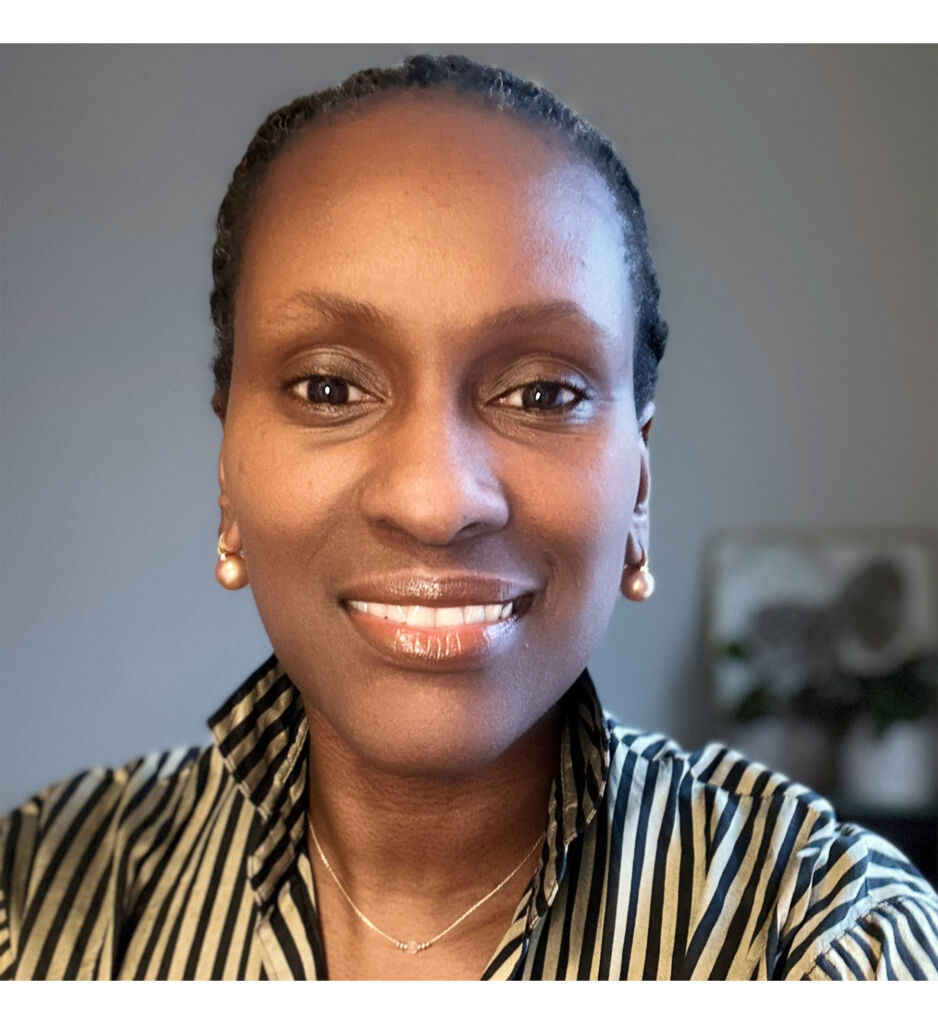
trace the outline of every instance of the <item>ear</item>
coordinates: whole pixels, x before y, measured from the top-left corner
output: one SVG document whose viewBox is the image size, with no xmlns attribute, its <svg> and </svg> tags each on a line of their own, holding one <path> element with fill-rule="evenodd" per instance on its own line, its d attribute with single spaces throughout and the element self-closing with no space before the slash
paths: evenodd
<svg viewBox="0 0 938 1024">
<path fill-rule="evenodd" d="M 651 425 L 655 410 L 653 402 L 649 401 L 644 408 L 639 420 L 640 452 L 640 475 L 633 509 L 624 562 L 626 566 L 636 566 L 641 562 L 643 553 L 648 553 L 649 539 L 650 456 L 648 443 Z"/>
<path fill-rule="evenodd" d="M 219 505 L 221 512 L 219 532 L 224 538 L 224 547 L 230 552 L 240 552 L 242 548 L 240 533 L 231 503 L 226 483 L 224 463 L 225 459 L 225 448 L 223 439 L 219 454 L 218 469 L 219 491 Z"/>
<path fill-rule="evenodd" d="M 227 408 L 227 395 L 216 389 L 211 400 L 211 406 L 214 412 L 220 421 L 223 429 L 224 429 L 225 420 Z"/>
</svg>

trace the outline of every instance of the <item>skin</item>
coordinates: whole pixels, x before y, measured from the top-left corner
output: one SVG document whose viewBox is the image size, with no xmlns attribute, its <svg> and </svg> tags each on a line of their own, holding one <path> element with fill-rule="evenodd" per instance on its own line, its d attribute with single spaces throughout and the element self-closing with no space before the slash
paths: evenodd
<svg viewBox="0 0 938 1024">
<path fill-rule="evenodd" d="M 310 817 L 330 862 L 358 905 L 388 933 L 404 939 L 434 936 L 506 876 L 540 835 L 558 754 L 558 702 L 587 662 L 611 615 L 625 562 L 636 563 L 647 546 L 649 407 L 636 423 L 632 384 L 633 302 L 613 199 L 601 178 L 541 130 L 461 96 L 434 92 L 386 94 L 358 105 L 353 113 L 304 130 L 275 161 L 254 203 L 236 295 L 234 367 L 219 462 L 221 522 L 229 549 L 242 549 L 257 607 L 278 656 L 303 697 L 310 731 Z M 360 639 L 339 599 L 363 576 L 404 570 L 423 576 L 472 571 L 526 582 L 534 596 L 512 642 L 487 661 L 465 670 L 391 665 Z M 533 854 L 508 886 L 444 940 L 418 956 L 404 956 L 358 921 L 313 850 L 310 857 L 331 977 L 479 977 L 506 928 L 537 862 Z M 354 386 L 346 405 L 313 404 L 303 379 L 315 374 L 344 378 Z M 587 395 L 559 391 L 560 413 L 525 409 L 527 383 L 564 380 Z M 380 326 L 349 318 L 349 302 L 367 303 L 381 314 Z M 540 310 L 525 321 L 493 326 L 494 315 L 518 306 Z"/>
</svg>

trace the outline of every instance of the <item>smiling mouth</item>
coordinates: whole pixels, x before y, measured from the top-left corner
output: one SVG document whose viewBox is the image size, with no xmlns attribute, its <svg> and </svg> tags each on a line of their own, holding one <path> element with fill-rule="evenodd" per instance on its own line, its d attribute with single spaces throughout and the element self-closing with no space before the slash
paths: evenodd
<svg viewBox="0 0 938 1024">
<path fill-rule="evenodd" d="M 347 598 L 342 603 L 357 632 L 384 660 L 409 668 L 461 670 L 478 665 L 497 654 L 505 652 L 520 635 L 519 621 L 532 605 L 534 593 L 526 593 L 507 601 L 483 604 L 448 605 L 392 604 Z"/>
<path fill-rule="evenodd" d="M 483 623 L 491 624 L 507 620 L 517 613 L 522 614 L 526 595 L 518 599 L 500 603 L 471 605 L 437 606 L 389 604 L 351 600 L 347 602 L 350 608 L 372 617 L 403 625 L 427 629 L 438 629 Z"/>
</svg>

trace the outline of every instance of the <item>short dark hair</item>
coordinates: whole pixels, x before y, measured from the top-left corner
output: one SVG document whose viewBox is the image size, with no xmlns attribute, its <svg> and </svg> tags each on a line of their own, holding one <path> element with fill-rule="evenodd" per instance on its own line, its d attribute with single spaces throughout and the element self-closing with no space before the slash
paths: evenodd
<svg viewBox="0 0 938 1024">
<path fill-rule="evenodd" d="M 608 184 L 622 218 L 629 274 L 638 308 L 633 361 L 634 390 L 637 416 L 654 394 L 659 364 L 669 331 L 659 312 L 659 285 L 649 249 L 647 226 L 637 190 L 609 140 L 587 121 L 567 107 L 546 89 L 504 70 L 457 55 L 436 56 L 423 54 L 411 56 L 395 67 L 361 70 L 338 85 L 297 99 L 271 113 L 257 131 L 233 175 L 217 217 L 217 232 L 213 255 L 213 283 L 211 311 L 215 334 L 213 409 L 222 416 L 226 408 L 232 373 L 234 302 L 241 254 L 253 195 L 272 162 L 296 133 L 315 118 L 347 108 L 360 100 L 392 89 L 413 89 L 447 85 L 478 98 L 485 106 L 512 111 L 525 120 L 553 129 L 579 154 L 583 155 Z"/>
</svg>

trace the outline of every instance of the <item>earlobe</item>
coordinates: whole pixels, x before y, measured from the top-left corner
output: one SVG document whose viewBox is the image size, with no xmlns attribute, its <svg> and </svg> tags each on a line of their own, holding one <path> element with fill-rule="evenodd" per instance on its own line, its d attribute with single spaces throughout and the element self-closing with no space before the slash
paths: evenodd
<svg viewBox="0 0 938 1024">
<path fill-rule="evenodd" d="M 650 458 L 648 444 L 651 426 L 655 412 L 654 402 L 650 401 L 646 403 L 638 422 L 641 440 L 640 451 L 640 476 L 635 509 L 637 513 L 641 513 L 647 518 L 647 508 L 650 490 Z"/>
<path fill-rule="evenodd" d="M 645 445 L 648 445 L 650 430 L 655 412 L 655 407 L 654 402 L 649 400 L 645 405 L 639 418 L 639 429 Z"/>
<path fill-rule="evenodd" d="M 634 509 L 634 514 L 643 516 L 647 519 L 650 490 L 650 457 L 648 447 L 643 443 L 640 455 L 640 473 Z"/>
<path fill-rule="evenodd" d="M 649 539 L 650 457 L 647 443 L 654 411 L 654 403 L 648 402 L 638 423 L 641 438 L 639 478 L 627 541 L 624 565 L 620 585 L 621 593 L 630 600 L 642 601 L 650 597 L 654 589 L 654 579 L 647 567 Z"/>
<path fill-rule="evenodd" d="M 218 479 L 220 494 L 220 503 L 226 496 L 226 487 L 224 463 L 224 443 L 223 441 L 219 451 L 218 466 Z"/>
<path fill-rule="evenodd" d="M 222 515 L 220 532 L 226 532 L 232 525 L 235 518 L 228 490 L 225 471 L 225 451 L 224 440 L 219 451 L 218 468 L 219 498 L 218 502 Z"/>
<path fill-rule="evenodd" d="M 654 577 L 648 569 L 648 526 L 647 487 L 646 485 L 645 502 L 637 502 L 633 517 L 632 525 L 627 538 L 626 555 L 620 582 L 620 590 L 624 597 L 633 601 L 640 602 L 648 599 L 654 591 L 655 583 Z"/>
<path fill-rule="evenodd" d="M 640 433 L 642 440 L 639 446 L 639 479 L 633 511 L 633 529 L 638 534 L 637 539 L 643 548 L 647 548 L 648 516 L 648 508 L 650 496 L 650 454 L 647 441 L 654 410 L 652 403 L 648 403 L 645 410 L 646 414 L 640 425 Z"/>
<path fill-rule="evenodd" d="M 234 523 L 234 518 L 225 478 L 224 455 L 224 445 L 223 443 L 218 458 L 219 507 L 221 511 L 221 519 L 219 527 L 219 534 L 225 536 L 232 528 L 237 529 Z M 236 546 L 232 546 L 235 542 L 234 538 L 224 546 L 230 550 L 239 551 L 241 546 L 238 538 Z"/>
<path fill-rule="evenodd" d="M 219 479 L 219 505 L 221 512 L 217 550 L 218 558 L 215 568 L 215 575 L 218 582 L 227 589 L 234 590 L 240 589 L 248 583 L 247 565 L 243 554 L 239 527 L 234 517 L 225 481 L 224 460 L 224 450 L 223 445 L 219 457 L 218 471 Z"/>
<path fill-rule="evenodd" d="M 218 558 L 215 569 L 215 575 L 217 580 L 225 589 L 232 590 L 242 589 L 248 582 L 247 566 L 243 555 L 239 549 L 230 550 L 227 546 L 231 541 L 231 532 L 220 534 L 217 548 Z"/>
</svg>

